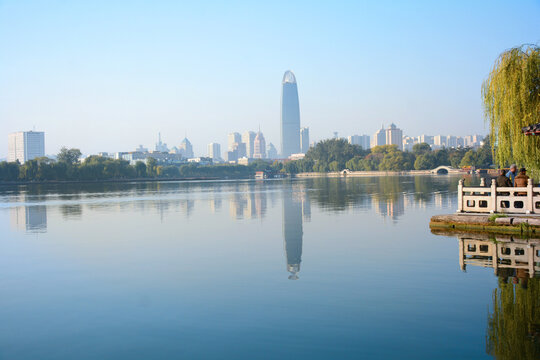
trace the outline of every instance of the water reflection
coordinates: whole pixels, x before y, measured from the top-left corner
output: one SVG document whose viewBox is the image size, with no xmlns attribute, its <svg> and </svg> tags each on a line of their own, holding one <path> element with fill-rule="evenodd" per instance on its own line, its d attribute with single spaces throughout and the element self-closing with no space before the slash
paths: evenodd
<svg viewBox="0 0 540 360">
<path fill-rule="evenodd" d="M 311 205 L 302 186 L 300 186 L 295 192 L 291 186 L 289 193 L 284 187 L 283 196 L 283 201 L 282 224 L 286 262 L 287 271 L 291 274 L 287 277 L 291 280 L 297 280 L 301 262 L 303 241 L 303 220 L 309 221 L 311 218 Z"/>
<path fill-rule="evenodd" d="M 283 213 L 289 206 L 297 206 L 290 201 L 297 201 L 304 221 L 310 221 L 312 204 L 323 211 L 338 212 L 351 210 L 368 212 L 373 210 L 383 218 L 389 218 L 395 223 L 410 208 L 424 208 L 429 204 L 444 207 L 455 207 L 455 193 L 458 177 L 442 179 L 435 177 L 418 177 L 332 178 L 319 178 L 300 180 L 266 181 L 206 182 L 164 182 L 112 184 L 29 185 L 0 190 L 0 202 L 11 208 L 13 228 L 30 232 L 47 230 L 47 209 L 59 210 L 64 220 L 81 220 L 87 211 L 123 211 L 134 210 L 142 212 L 151 211 L 159 216 L 162 221 L 169 213 L 180 212 L 188 219 L 203 202 L 209 205 L 211 215 L 218 213 L 223 206 L 228 207 L 230 217 L 236 220 L 264 219 L 269 208 L 275 208 L 279 203 L 279 197 L 289 196 L 283 207 Z M 283 192 L 283 185 L 291 194 L 286 196 Z"/>
<path fill-rule="evenodd" d="M 14 207 L 10 209 L 11 226 L 15 229 L 25 231 L 29 233 L 43 233 L 47 231 L 47 206 L 43 205 L 35 205 L 31 206 L 24 206 Z"/>
<path fill-rule="evenodd" d="M 493 289 L 491 306 L 488 316 L 488 320 L 486 340 L 486 353 L 498 359 L 540 359 L 540 239 L 525 239 L 515 236 L 476 233 L 478 234 L 461 234 L 457 236 L 458 242 L 459 266 L 465 272 L 469 266 L 492 268 L 497 279 L 497 288 Z M 435 234 L 446 235 L 451 234 L 443 231 L 434 231 Z"/>
</svg>

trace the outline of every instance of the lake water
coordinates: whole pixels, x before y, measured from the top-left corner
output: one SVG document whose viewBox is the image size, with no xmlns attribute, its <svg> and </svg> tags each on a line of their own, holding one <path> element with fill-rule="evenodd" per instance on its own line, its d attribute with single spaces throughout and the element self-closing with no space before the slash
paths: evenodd
<svg viewBox="0 0 540 360">
<path fill-rule="evenodd" d="M 490 358 L 494 343 L 509 341 L 510 346 L 527 347 L 536 340 L 528 323 L 526 340 L 518 332 L 494 331 L 488 320 L 493 319 L 495 296 L 503 285 L 491 267 L 471 266 L 460 270 L 458 237 L 432 235 L 428 226 L 431 215 L 455 212 L 458 177 L 444 176 L 415 177 L 329 178 L 262 181 L 170 182 L 107 184 L 0 186 L 0 359 L 356 359 L 360 358 L 461 359 Z M 538 294 L 537 279 L 530 279 L 529 288 L 509 285 L 527 296 Z M 537 301 L 531 300 L 532 311 L 540 312 Z"/>
</svg>

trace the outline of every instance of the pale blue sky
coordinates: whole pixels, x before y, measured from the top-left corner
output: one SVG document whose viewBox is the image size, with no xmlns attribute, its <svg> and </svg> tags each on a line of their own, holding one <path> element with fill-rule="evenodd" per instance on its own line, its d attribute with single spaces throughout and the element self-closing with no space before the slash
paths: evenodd
<svg viewBox="0 0 540 360">
<path fill-rule="evenodd" d="M 499 53 L 513 46 L 540 41 L 540 1 L 372 1 L 235 2 L 123 1 L 0 1 L 0 157 L 6 157 L 8 132 L 35 128 L 46 132 L 46 153 L 56 153 L 61 146 L 78 147 L 85 153 L 133 150 L 139 143 L 152 148 L 159 130 L 169 146 L 178 145 L 186 132 L 198 155 L 205 155 L 208 142 L 219 142 L 225 150 L 227 132 L 256 130 L 259 124 L 267 139 L 279 148 L 280 81 L 285 70 L 292 69 L 298 80 L 302 126 L 310 126 L 312 140 L 331 137 L 334 130 L 342 136 L 375 132 L 381 125 L 395 122 L 408 135 L 485 133 L 480 94 L 481 85 Z"/>
</svg>

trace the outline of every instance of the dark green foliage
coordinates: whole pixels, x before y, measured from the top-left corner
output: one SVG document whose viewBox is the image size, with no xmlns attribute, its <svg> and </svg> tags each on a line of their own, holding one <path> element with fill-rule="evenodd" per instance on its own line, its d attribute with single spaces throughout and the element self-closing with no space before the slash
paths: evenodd
<svg viewBox="0 0 540 360">
<path fill-rule="evenodd" d="M 69 149 L 65 147 L 62 147 L 59 154 L 58 153 L 57 160 L 60 162 L 64 162 L 68 164 L 72 164 L 77 163 L 82 154 L 80 150 L 75 148 Z"/>
<path fill-rule="evenodd" d="M 473 166 L 485 168 L 489 167 L 492 162 L 488 143 L 478 150 L 460 149 L 443 149 L 432 151 L 430 146 L 426 143 L 414 144 L 412 152 L 398 150 L 397 145 L 389 145 L 377 146 L 369 150 L 363 150 L 358 146 L 348 144 L 344 139 L 331 139 L 320 142 L 308 151 L 305 158 L 301 160 L 287 162 L 284 166 L 286 172 L 293 174 L 301 172 L 334 172 L 346 169 L 354 171 L 390 171 L 423 170 L 433 169 L 441 165 L 447 165 L 457 168 L 464 166 Z M 466 157 L 468 150 L 470 154 Z"/>
</svg>

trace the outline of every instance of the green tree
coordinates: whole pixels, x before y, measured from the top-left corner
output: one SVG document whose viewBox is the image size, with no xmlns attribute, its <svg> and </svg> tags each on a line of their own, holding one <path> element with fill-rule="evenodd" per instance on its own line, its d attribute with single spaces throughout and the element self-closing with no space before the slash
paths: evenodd
<svg viewBox="0 0 540 360">
<path fill-rule="evenodd" d="M 155 158 L 149 157 L 146 160 L 146 166 L 147 176 L 152 177 L 158 176 L 157 175 L 157 162 Z"/>
<path fill-rule="evenodd" d="M 343 139 L 329 139 L 318 142 L 314 147 L 310 148 L 305 158 L 314 162 L 319 169 L 321 168 L 321 163 L 316 162 L 322 162 L 326 165 L 322 167 L 328 167 L 328 165 L 334 161 L 337 161 L 340 169 L 344 168 L 347 161 L 356 156 L 363 156 L 368 153 L 357 145 L 352 145 Z"/>
<path fill-rule="evenodd" d="M 540 136 L 523 136 L 522 128 L 531 124 L 539 122 L 540 106 L 540 47 L 533 45 L 525 45 L 505 51 L 498 57 L 488 77 L 482 85 L 485 119 L 489 123 L 490 131 L 491 147 L 500 166 L 504 166 L 514 162 L 532 169 L 537 176 L 540 171 Z"/>
<path fill-rule="evenodd" d="M 426 152 L 428 153 L 421 154 L 417 156 L 415 161 L 414 164 L 414 168 L 417 170 L 425 170 L 434 169 L 436 166 L 436 159 L 433 153 L 429 152 Z"/>
<path fill-rule="evenodd" d="M 62 147 L 58 155 L 57 156 L 57 160 L 60 162 L 64 162 L 70 165 L 74 165 L 72 164 L 78 163 L 79 159 L 82 155 L 80 150 L 78 149 L 73 148 L 69 149 L 65 147 Z"/>
<path fill-rule="evenodd" d="M 414 145 L 412 151 L 416 156 L 423 154 L 427 152 L 431 152 L 431 146 L 428 144 L 424 142 L 425 143 L 419 143 Z"/>
<path fill-rule="evenodd" d="M 139 177 L 144 177 L 147 175 L 146 172 L 147 168 L 145 163 L 141 161 L 137 161 L 135 164 L 135 168 L 136 176 Z"/>
</svg>

